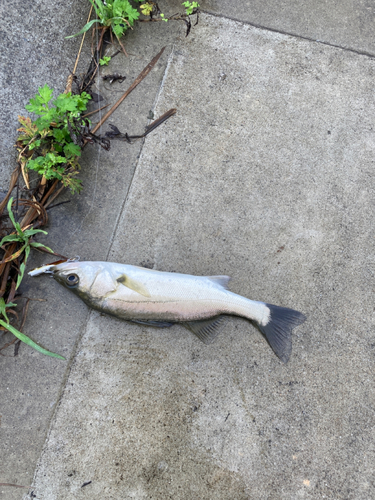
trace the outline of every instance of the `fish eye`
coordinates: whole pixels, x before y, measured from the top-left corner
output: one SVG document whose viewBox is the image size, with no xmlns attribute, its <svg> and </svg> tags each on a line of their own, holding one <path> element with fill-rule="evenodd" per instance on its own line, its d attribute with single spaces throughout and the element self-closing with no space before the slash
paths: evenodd
<svg viewBox="0 0 375 500">
<path fill-rule="evenodd" d="M 68 286 L 74 286 L 78 284 L 79 282 L 79 278 L 77 274 L 69 274 L 66 278 L 66 282 Z"/>
</svg>

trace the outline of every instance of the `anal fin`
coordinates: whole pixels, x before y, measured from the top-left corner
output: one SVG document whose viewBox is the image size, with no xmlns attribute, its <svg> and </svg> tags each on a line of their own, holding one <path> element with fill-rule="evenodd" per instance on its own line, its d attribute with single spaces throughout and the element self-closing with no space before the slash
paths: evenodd
<svg viewBox="0 0 375 500">
<path fill-rule="evenodd" d="M 216 338 L 218 334 L 218 327 L 224 318 L 225 317 L 220 315 L 203 320 L 192 321 L 181 323 L 196 335 L 200 340 L 206 344 L 212 343 Z"/>
<path fill-rule="evenodd" d="M 127 320 L 130 322 L 144 325 L 161 328 L 165 328 L 173 326 L 175 323 L 170 322 L 166 322 L 149 320 Z"/>
</svg>

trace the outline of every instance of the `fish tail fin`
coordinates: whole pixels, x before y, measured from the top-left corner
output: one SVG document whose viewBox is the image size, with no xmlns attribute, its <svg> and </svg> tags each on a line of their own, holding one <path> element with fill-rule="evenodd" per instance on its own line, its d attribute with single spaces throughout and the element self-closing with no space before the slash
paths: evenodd
<svg viewBox="0 0 375 500">
<path fill-rule="evenodd" d="M 270 310 L 269 318 L 267 324 L 256 323 L 258 327 L 267 340 L 276 355 L 285 363 L 288 361 L 292 350 L 292 329 L 303 323 L 307 318 L 301 313 L 295 310 L 277 306 L 270 304 L 265 304 Z"/>
</svg>

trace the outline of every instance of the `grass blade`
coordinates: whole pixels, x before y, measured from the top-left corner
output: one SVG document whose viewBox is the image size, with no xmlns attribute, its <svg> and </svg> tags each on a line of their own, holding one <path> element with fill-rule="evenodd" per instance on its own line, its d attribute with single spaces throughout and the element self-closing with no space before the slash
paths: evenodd
<svg viewBox="0 0 375 500">
<path fill-rule="evenodd" d="M 16 289 L 17 290 L 23 278 L 26 266 L 26 264 L 30 251 L 30 247 L 28 244 L 25 249 L 25 256 L 23 261 L 20 266 L 19 273 L 17 280 Z"/>
<path fill-rule="evenodd" d="M 14 234 L 11 234 L 6 236 L 1 240 L 0 244 L 0 248 L 4 243 L 8 242 L 12 242 L 19 241 L 20 239 L 18 235 Z"/>
<path fill-rule="evenodd" d="M 37 242 L 31 242 L 30 245 L 35 248 L 43 248 L 47 250 L 51 253 L 54 254 L 53 250 L 45 245 Z"/>
<path fill-rule="evenodd" d="M 11 325 L 8 324 L 1 320 L 0 319 L 0 324 L 14 335 L 23 342 L 32 347 L 39 352 L 43 354 L 63 360 L 65 360 L 66 359 L 62 356 L 58 354 L 49 351 L 43 348 L 30 339 L 29 337 L 19 331 Z"/>
<path fill-rule="evenodd" d="M 73 35 L 65 37 L 67 39 L 69 39 L 80 35 L 84 33 L 89 30 L 94 23 L 99 22 L 101 21 L 97 19 L 95 19 L 86 24 L 79 32 Z"/>
<path fill-rule="evenodd" d="M 30 237 L 36 234 L 37 233 L 42 233 L 46 235 L 49 234 L 45 231 L 40 229 L 27 229 L 29 230 L 24 230 L 23 233 L 25 237 Z"/>
<path fill-rule="evenodd" d="M 14 227 L 16 227 L 16 221 L 15 221 L 13 213 L 11 208 L 12 206 L 13 201 L 13 197 L 12 196 L 9 200 L 7 207 L 8 211 L 9 218 L 10 218 Z"/>
<path fill-rule="evenodd" d="M 0 264 L 3 264 L 11 261 L 15 259 L 20 256 L 26 247 L 28 245 L 25 245 L 20 249 L 10 256 L 1 261 L 0 260 Z"/>
</svg>

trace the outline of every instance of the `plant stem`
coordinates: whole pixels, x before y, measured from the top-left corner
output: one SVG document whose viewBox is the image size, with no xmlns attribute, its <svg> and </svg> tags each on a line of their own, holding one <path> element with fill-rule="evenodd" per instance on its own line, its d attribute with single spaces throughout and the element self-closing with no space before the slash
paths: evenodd
<svg viewBox="0 0 375 500">
<path fill-rule="evenodd" d="M 152 69 L 155 65 L 161 56 L 165 49 L 165 46 L 161 50 L 150 62 L 141 72 L 136 79 L 132 84 L 124 93 L 121 97 L 112 107 L 106 114 L 102 119 L 94 128 L 91 132 L 94 134 L 102 125 L 121 103 L 136 87 L 148 74 Z"/>
</svg>

